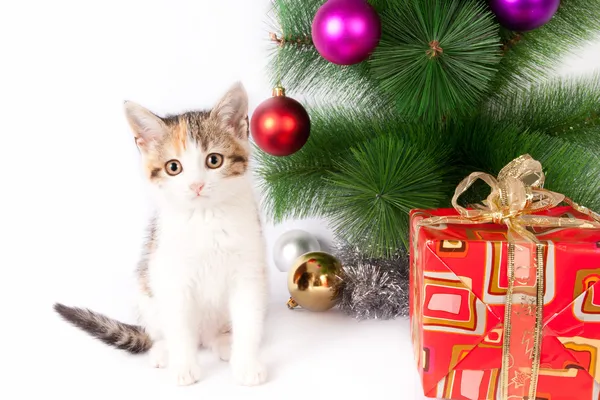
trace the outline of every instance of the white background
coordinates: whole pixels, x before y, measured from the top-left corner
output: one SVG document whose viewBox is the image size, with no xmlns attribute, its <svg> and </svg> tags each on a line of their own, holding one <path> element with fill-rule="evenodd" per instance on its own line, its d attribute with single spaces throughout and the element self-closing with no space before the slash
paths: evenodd
<svg viewBox="0 0 600 400">
<path fill-rule="evenodd" d="M 270 368 L 270 382 L 257 388 L 240 388 L 234 385 L 226 364 L 215 361 L 209 353 L 200 356 L 205 368 L 205 378 L 193 387 L 176 388 L 166 372 L 149 368 L 146 356 L 134 357 L 108 348 L 59 320 L 50 307 L 54 301 L 88 307 L 131 323 L 134 289 L 133 270 L 139 253 L 148 210 L 138 154 L 122 113 L 123 99 L 134 100 L 160 114 L 211 106 L 235 80 L 242 80 L 249 93 L 251 110 L 271 94 L 265 74 L 269 0 L 137 0 L 109 1 L 23 0 L 0 2 L 0 370 L 0 399 L 31 399 L 58 395 L 63 399 L 186 399 L 251 398 L 321 399 L 353 396 L 379 398 L 421 399 L 406 320 L 357 322 L 334 311 L 320 314 L 286 310 L 285 275 L 270 265 L 273 291 L 264 354 Z M 327 243 L 331 234 L 322 221 L 307 220 L 266 227 L 269 249 L 280 234 L 291 228 L 306 228 Z M 600 65 L 599 44 L 580 50 L 581 58 L 566 59 L 564 72 L 588 72 Z"/>
</svg>

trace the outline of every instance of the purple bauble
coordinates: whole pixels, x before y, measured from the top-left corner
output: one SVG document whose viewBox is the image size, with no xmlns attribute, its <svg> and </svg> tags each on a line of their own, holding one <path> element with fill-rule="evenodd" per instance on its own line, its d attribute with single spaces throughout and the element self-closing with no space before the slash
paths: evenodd
<svg viewBox="0 0 600 400">
<path fill-rule="evenodd" d="M 560 0 L 490 0 L 489 4 L 490 8 L 496 16 L 500 24 L 506 28 L 515 31 L 529 31 L 537 28 L 549 22 L 558 9 L 560 4 Z"/>
<path fill-rule="evenodd" d="M 369 57 L 378 44 L 381 34 L 381 24 L 379 16 L 373 7 L 364 0 L 329 0 L 317 11 L 312 24 L 312 40 L 317 50 L 326 60 L 339 65 L 349 65 L 361 62 Z"/>
</svg>

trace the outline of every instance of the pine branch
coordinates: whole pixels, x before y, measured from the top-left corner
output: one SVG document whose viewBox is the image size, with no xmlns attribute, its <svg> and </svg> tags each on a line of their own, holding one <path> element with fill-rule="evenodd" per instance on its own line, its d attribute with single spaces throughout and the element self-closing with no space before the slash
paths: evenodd
<svg viewBox="0 0 600 400">
<path fill-rule="evenodd" d="M 510 36 L 510 37 L 505 38 L 502 42 L 502 53 L 503 57 L 505 55 L 515 46 L 523 39 L 523 35 L 520 33 L 515 33 L 511 35 Z"/>
<path fill-rule="evenodd" d="M 496 93 L 483 106 L 484 113 L 497 121 L 517 121 L 524 127 L 551 135 L 563 137 L 587 147 L 600 148 L 600 72 L 588 76 L 569 78 L 558 77 L 542 83 L 505 93 Z"/>
<path fill-rule="evenodd" d="M 276 223 L 288 218 L 321 217 L 325 215 L 330 201 L 337 196 L 329 191 L 330 187 L 325 185 L 323 179 L 328 172 L 334 170 L 334 161 L 342 159 L 350 155 L 350 148 L 357 143 L 367 140 L 378 134 L 388 122 L 397 129 L 401 129 L 401 123 L 392 114 L 379 110 L 375 107 L 368 112 L 363 113 L 364 109 L 358 110 L 352 107 L 308 107 L 311 118 L 311 136 L 301 150 L 287 157 L 274 157 L 258 149 L 254 152 L 257 163 L 256 172 L 259 184 L 263 192 L 264 207 L 269 217 Z"/>
<path fill-rule="evenodd" d="M 550 136 L 541 132 L 532 131 L 522 128 L 518 122 L 496 121 L 481 115 L 473 119 L 454 123 L 449 126 L 447 134 L 451 137 L 456 149 L 455 154 L 456 160 L 460 160 L 460 166 L 463 177 L 475 171 L 483 171 L 496 176 L 501 168 L 518 156 L 527 153 L 542 163 L 547 177 L 545 187 L 564 194 L 576 201 L 596 211 L 600 209 L 600 197 L 597 192 L 600 187 L 600 165 L 597 148 L 586 148 L 560 137 Z M 465 204 L 483 199 L 490 190 L 481 184 L 475 187 L 471 194 L 465 197 Z"/>
<path fill-rule="evenodd" d="M 390 6 L 393 6 L 395 2 L 394 0 L 368 0 L 369 4 L 373 6 L 378 13 L 382 12 Z"/>
<path fill-rule="evenodd" d="M 340 235 L 357 238 L 371 225 L 380 226 L 380 218 L 387 218 L 387 225 L 381 230 L 370 230 L 369 241 L 364 243 L 365 251 L 369 252 L 369 247 L 377 254 L 397 249 L 407 237 L 406 225 L 403 221 L 411 207 L 422 206 L 440 206 L 448 201 L 448 188 L 455 184 L 451 179 L 441 179 L 440 176 L 448 176 L 452 170 L 450 159 L 449 146 L 440 134 L 423 125 L 417 126 L 407 125 L 393 114 L 376 109 L 364 110 L 325 107 L 310 110 L 312 125 L 311 137 L 300 151 L 288 157 L 274 157 L 260 151 L 255 152 L 258 161 L 256 171 L 263 194 L 264 209 L 268 211 L 268 217 L 277 223 L 287 218 L 323 217 L 331 220 L 339 228 L 335 231 Z M 378 204 L 379 216 L 374 221 L 369 217 L 374 211 L 368 199 L 375 198 L 377 194 L 382 194 Z"/>
<path fill-rule="evenodd" d="M 457 117 L 466 115 L 472 111 L 486 92 L 489 83 L 493 78 L 500 59 L 500 46 L 497 26 L 493 20 L 493 14 L 477 0 L 409 0 L 402 2 L 395 2 L 381 14 L 383 30 L 381 40 L 370 61 L 373 76 L 379 81 L 382 88 L 394 99 L 399 111 L 409 119 L 422 119 L 428 122 L 436 122 L 445 117 Z"/>
<path fill-rule="evenodd" d="M 368 255 L 376 257 L 390 257 L 400 248 L 408 248 L 408 214 L 412 208 L 435 208 L 443 206 L 449 201 L 449 194 L 453 186 L 449 177 L 452 171 L 448 166 L 450 153 L 441 140 L 436 143 L 425 144 L 421 141 L 412 141 L 409 136 L 394 135 L 391 131 L 389 135 L 379 136 L 355 146 L 352 150 L 352 157 L 336 164 L 337 172 L 331 172 L 327 180 L 337 195 L 334 206 L 329 213 L 333 228 L 339 236 L 355 245 Z M 428 135 L 423 129 L 418 129 L 418 135 Z"/>
<path fill-rule="evenodd" d="M 543 81 L 560 66 L 564 58 L 574 53 L 582 46 L 599 37 L 600 25 L 600 0 L 562 0 L 559 8 L 552 20 L 545 25 L 530 32 L 512 33 L 520 36 L 520 40 L 508 48 L 500 64 L 500 68 L 493 85 L 494 91 L 501 91 L 512 90 L 525 84 Z"/>
<path fill-rule="evenodd" d="M 272 25 L 272 31 L 279 38 L 287 38 L 286 42 L 281 46 L 276 43 L 270 48 L 269 59 L 268 78 L 273 86 L 281 80 L 288 93 L 302 93 L 302 95 L 316 98 L 335 99 L 336 103 L 352 104 L 358 107 L 376 103 L 383 107 L 388 103 L 382 90 L 377 86 L 370 73 L 368 63 L 364 62 L 355 65 L 341 66 L 329 62 L 320 55 L 312 43 L 311 36 L 312 19 L 324 0 L 273 0 L 273 12 L 276 20 Z"/>
</svg>

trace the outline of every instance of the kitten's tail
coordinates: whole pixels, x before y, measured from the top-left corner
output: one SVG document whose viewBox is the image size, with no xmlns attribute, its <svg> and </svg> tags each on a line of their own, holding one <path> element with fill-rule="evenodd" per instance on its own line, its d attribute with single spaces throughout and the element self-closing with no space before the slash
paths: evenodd
<svg viewBox="0 0 600 400">
<path fill-rule="evenodd" d="M 86 332 L 106 344 L 125 351 L 135 354 L 146 352 L 152 347 L 152 340 L 142 327 L 128 324 L 120 322 L 93 311 L 86 309 L 66 306 L 57 302 L 53 308 L 63 319 Z"/>
</svg>

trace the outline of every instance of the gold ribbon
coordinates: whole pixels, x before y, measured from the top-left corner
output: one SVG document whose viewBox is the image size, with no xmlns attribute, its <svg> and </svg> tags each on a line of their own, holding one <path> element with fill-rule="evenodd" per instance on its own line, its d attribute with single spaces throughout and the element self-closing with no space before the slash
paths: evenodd
<svg viewBox="0 0 600 400">
<path fill-rule="evenodd" d="M 508 228 L 509 241 L 521 240 L 534 243 L 540 243 L 535 235 L 526 229 L 526 227 L 551 227 L 600 228 L 600 215 L 578 204 L 561 194 L 544 189 L 545 177 L 540 163 L 526 153 L 512 161 L 503 168 L 495 179 L 491 174 L 476 172 L 471 174 L 458 184 L 452 199 L 452 205 L 460 215 L 433 217 L 420 221 L 420 226 L 426 226 L 444 224 L 481 224 L 488 223 L 505 224 Z M 458 198 L 468 190 L 480 178 L 491 187 L 491 192 L 483 203 L 474 205 L 472 209 L 466 209 L 458 204 Z M 562 202 L 567 203 L 574 209 L 592 218 L 594 221 L 572 218 L 541 216 L 536 214 L 558 206 Z"/>
<path fill-rule="evenodd" d="M 483 224 L 488 223 L 503 224 L 507 226 L 509 249 L 509 268 L 508 272 L 509 284 L 507 295 L 504 329 L 503 360 L 501 375 L 501 400 L 507 400 L 516 396 L 511 396 L 509 386 L 514 383 L 517 377 L 510 380 L 509 370 L 514 367 L 514 358 L 511 352 L 511 318 L 518 314 L 513 309 L 513 294 L 518 292 L 533 310 L 531 316 L 536 319 L 532 337 L 534 344 L 528 357 L 531 361 L 531 372 L 527 374 L 530 379 L 528 397 L 534 400 L 537 387 L 541 346 L 543 295 L 543 246 L 534 233 L 530 232 L 526 227 L 563 227 L 587 229 L 600 229 L 600 215 L 578 204 L 561 194 L 544 189 L 545 177 L 540 162 L 525 154 L 512 161 L 501 170 L 496 178 L 489 174 L 481 172 L 472 173 L 458 184 L 451 203 L 459 216 L 434 216 L 419 221 L 413 245 L 414 262 L 413 270 L 416 275 L 418 229 L 422 227 L 444 224 Z M 530 267 L 534 270 L 532 286 L 520 285 L 515 280 L 514 251 L 517 241 L 534 248 L 535 260 Z M 486 200 L 467 209 L 458 204 L 458 200 L 479 178 L 491 187 L 491 191 Z M 588 216 L 591 220 L 576 218 L 554 217 L 537 214 L 558 206 L 562 201 L 576 210 Z M 527 287 L 531 293 L 531 288 L 535 288 L 535 296 L 527 296 L 521 289 Z"/>
</svg>

